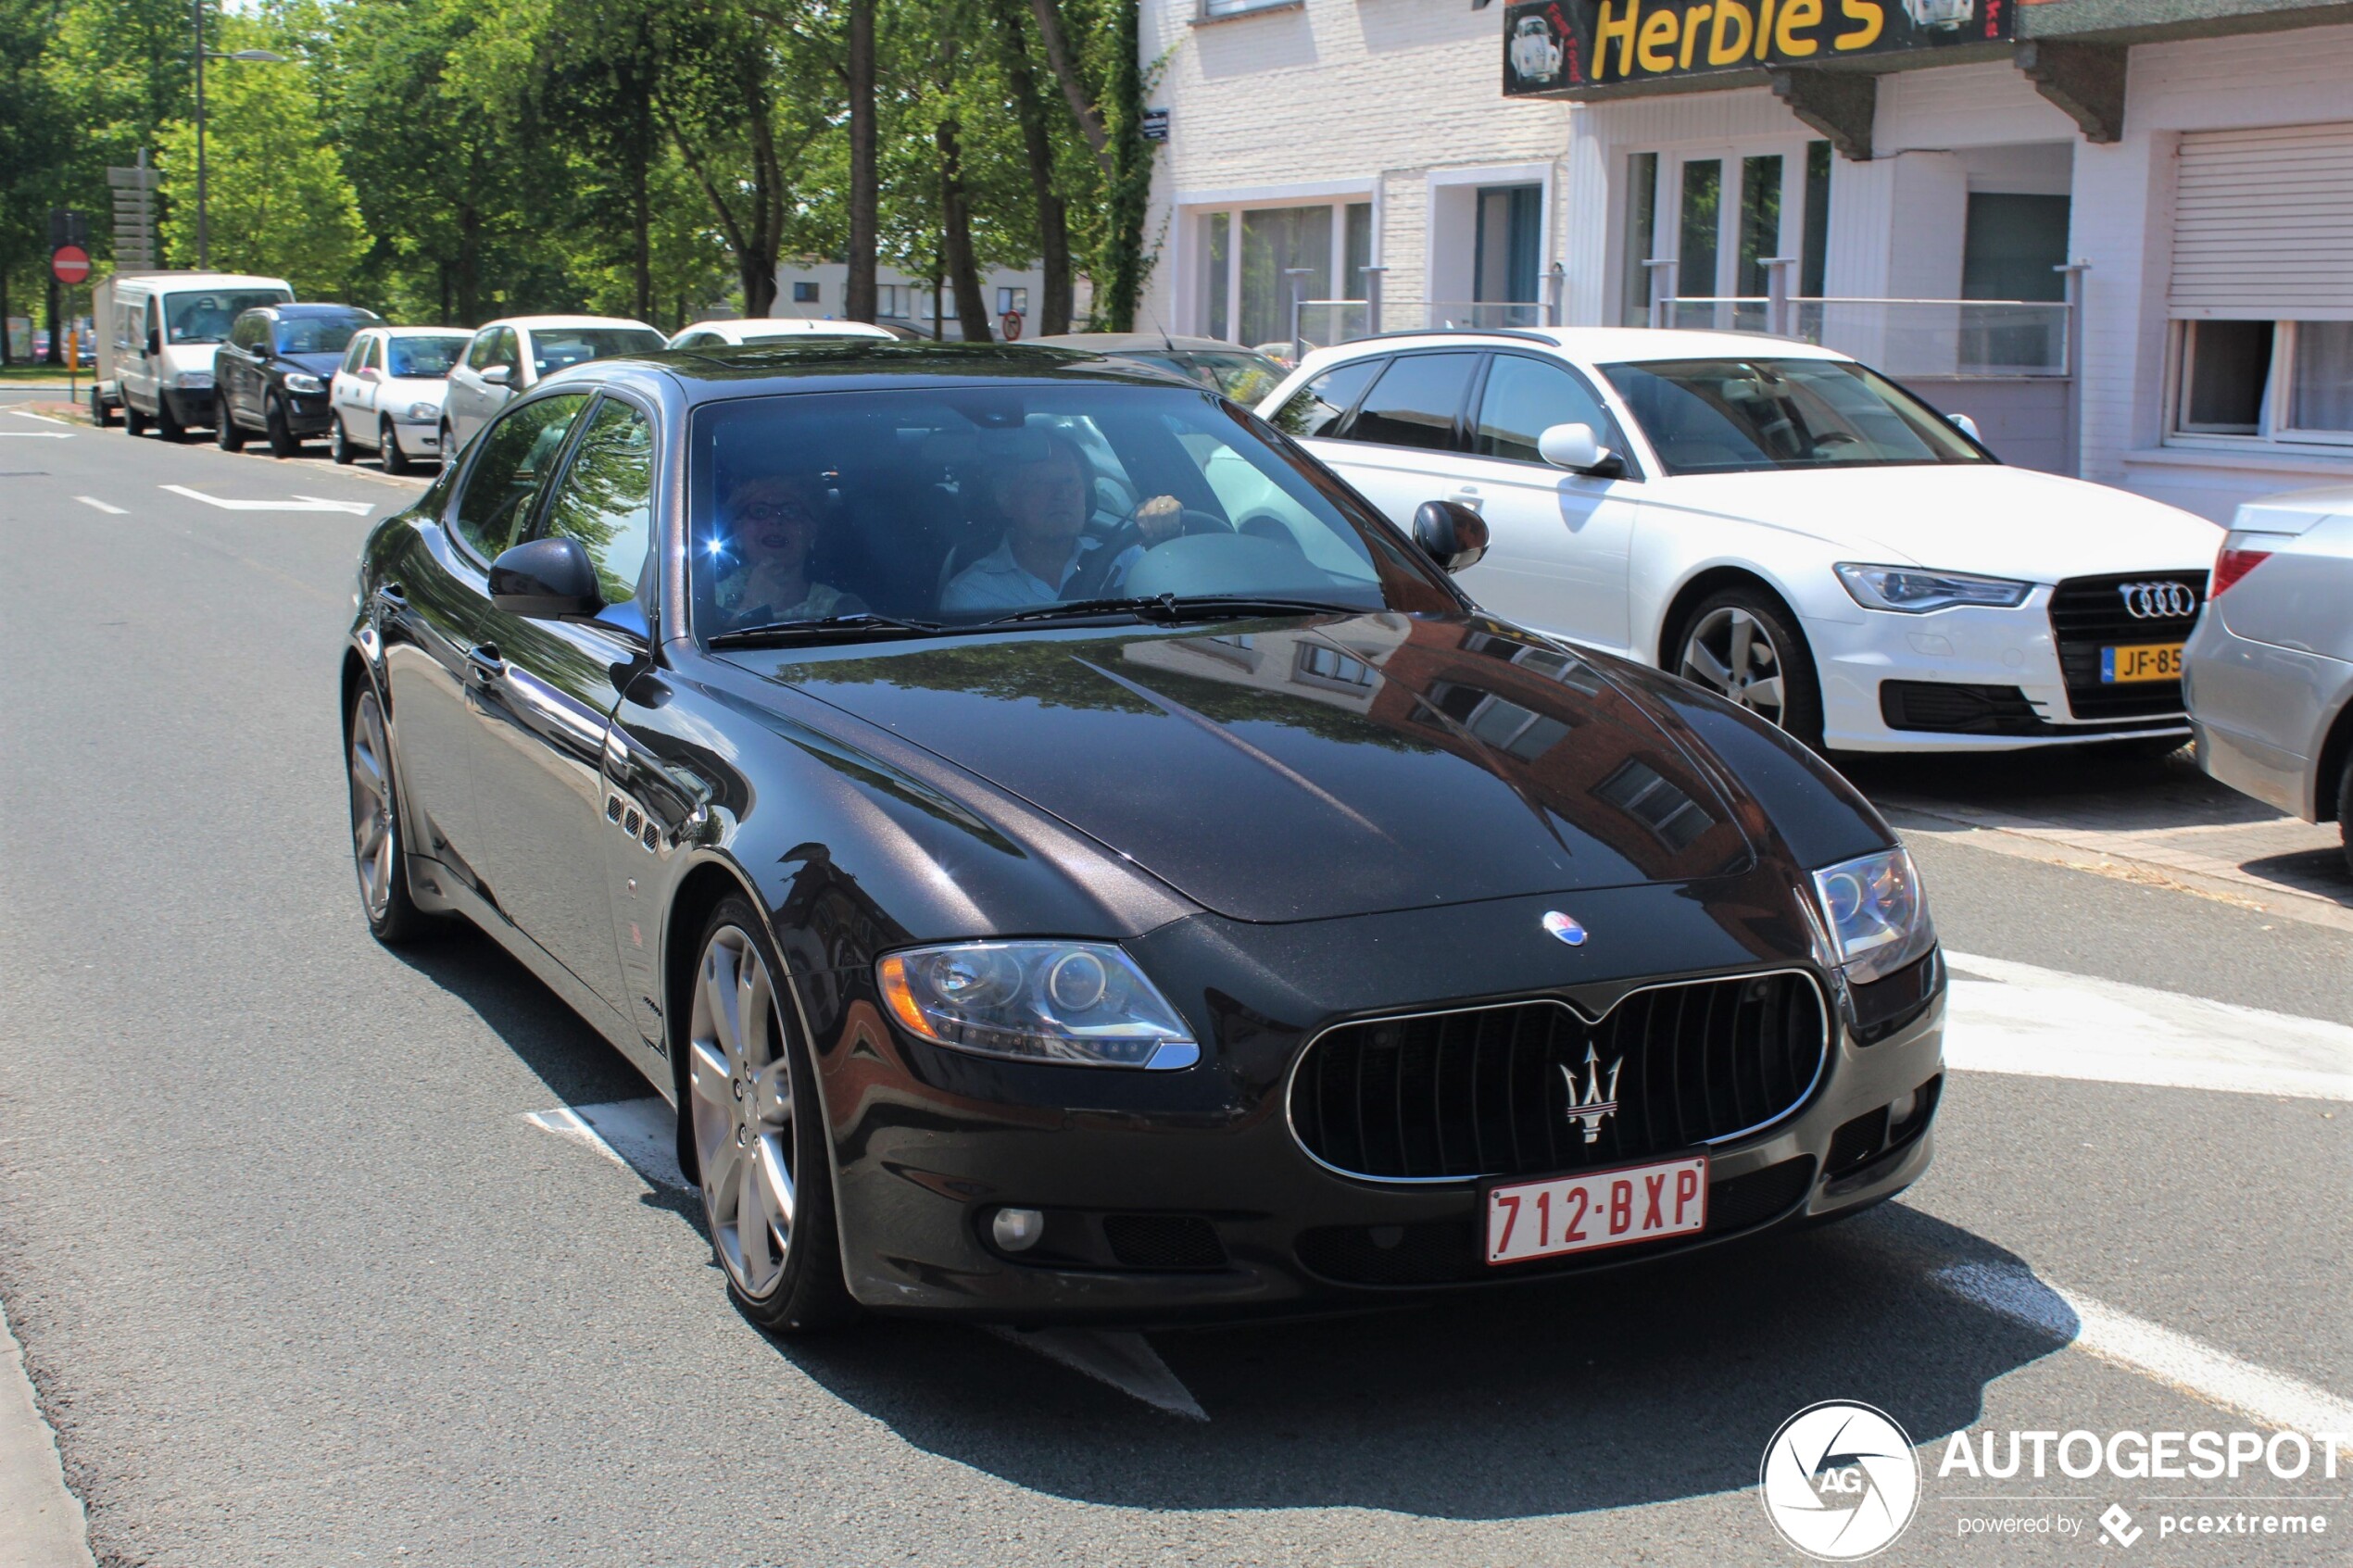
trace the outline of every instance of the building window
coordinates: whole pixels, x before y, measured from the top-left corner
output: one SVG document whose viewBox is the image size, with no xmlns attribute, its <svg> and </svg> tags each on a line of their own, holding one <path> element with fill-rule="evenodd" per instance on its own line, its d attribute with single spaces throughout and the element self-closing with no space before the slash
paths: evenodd
<svg viewBox="0 0 2353 1568">
<path fill-rule="evenodd" d="M 1201 0 L 1200 14 L 1202 19 L 1211 19 L 1244 14 L 1254 10 L 1283 8 L 1297 8 L 1302 0 Z"/>
<path fill-rule="evenodd" d="M 794 304 L 816 304 L 820 297 L 820 284 L 813 281 L 794 282 L 792 288 L 792 299 Z"/>
<path fill-rule="evenodd" d="M 901 320 L 910 319 L 911 287 L 905 284 L 880 284 L 877 290 L 877 315 L 882 318 Z"/>
<path fill-rule="evenodd" d="M 1204 334 L 1251 345 L 1290 339 L 1291 299 L 1360 301 L 1366 297 L 1366 270 L 1374 266 L 1372 205 L 1369 200 L 1295 206 L 1189 210 L 1201 258 L 1192 320 Z M 1352 333 L 1363 312 L 1312 312 L 1302 323 L 1312 342 L 1340 341 Z"/>
<path fill-rule="evenodd" d="M 1629 326 L 1648 323 L 1654 300 L 1667 295 L 1687 300 L 1762 299 L 1771 295 L 1769 260 L 1793 257 L 1797 265 L 1789 285 L 1797 296 L 1818 298 L 1824 294 L 1831 160 L 1828 141 L 1768 144 L 1766 149 L 1710 147 L 1688 151 L 1636 152 L 1628 155 L 1618 266 L 1618 320 Z M 1712 312 L 1680 313 L 1670 326 L 1761 327 L 1761 306 L 1731 312 L 1720 306 Z M 1652 262 L 1674 262 L 1670 278 L 1661 278 Z"/>
<path fill-rule="evenodd" d="M 2305 445 L 2353 445 L 2353 320 L 2200 320 L 2182 323 L 2178 332 L 2177 386 L 2171 433 L 2188 440 Z"/>
<path fill-rule="evenodd" d="M 1806 297 L 1822 298 L 1825 290 L 1830 191 L 1832 149 L 1827 139 L 1809 142 L 1806 151 L 1799 293 Z"/>
<path fill-rule="evenodd" d="M 1621 258 L 1621 325 L 1641 326 L 1649 323 L 1654 270 L 1648 264 L 1654 257 L 1655 213 L 1659 154 L 1646 151 L 1629 156 Z"/>
<path fill-rule="evenodd" d="M 1026 315 L 1028 311 L 1028 290 L 1025 287 L 1000 286 L 997 290 L 997 310 L 1000 315 L 1012 314 Z"/>
</svg>

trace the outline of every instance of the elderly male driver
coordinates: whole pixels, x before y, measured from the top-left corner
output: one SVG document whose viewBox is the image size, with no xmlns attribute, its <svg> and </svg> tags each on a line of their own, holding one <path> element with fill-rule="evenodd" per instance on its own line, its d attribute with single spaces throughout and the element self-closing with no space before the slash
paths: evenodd
<svg viewBox="0 0 2353 1568">
<path fill-rule="evenodd" d="M 1161 495 L 1144 501 L 1131 514 L 1143 541 L 1122 551 L 1103 569 L 1091 559 L 1105 543 L 1086 531 L 1094 512 L 1091 468 L 1070 438 L 1054 433 L 1026 433 L 997 480 L 993 495 L 1009 526 L 1000 546 L 957 573 L 944 590 L 939 607 L 943 614 L 1020 608 L 1056 602 L 1084 571 L 1085 597 L 1116 594 L 1127 571 L 1146 549 L 1175 536 L 1182 529 L 1181 504 L 1172 495 Z"/>
</svg>

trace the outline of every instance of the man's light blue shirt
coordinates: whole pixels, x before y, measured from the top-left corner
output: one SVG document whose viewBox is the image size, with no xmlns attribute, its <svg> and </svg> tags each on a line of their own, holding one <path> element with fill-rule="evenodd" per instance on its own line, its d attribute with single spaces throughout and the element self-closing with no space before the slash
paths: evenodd
<svg viewBox="0 0 2353 1568">
<path fill-rule="evenodd" d="M 1055 583 L 1050 584 L 1019 564 L 1013 554 L 1010 536 L 995 549 L 956 574 L 943 592 L 939 608 L 944 614 L 990 609 L 1016 609 L 1052 603 L 1092 552 L 1104 546 L 1102 540 L 1092 535 L 1082 535 Z M 1120 552 L 1104 582 L 1103 592 L 1111 594 L 1143 552 L 1139 545 Z"/>
</svg>

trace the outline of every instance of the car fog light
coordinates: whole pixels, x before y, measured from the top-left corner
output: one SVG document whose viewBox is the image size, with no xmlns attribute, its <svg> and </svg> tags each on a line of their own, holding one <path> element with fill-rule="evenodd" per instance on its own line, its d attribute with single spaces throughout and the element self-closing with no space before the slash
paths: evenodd
<svg viewBox="0 0 2353 1568">
<path fill-rule="evenodd" d="M 1888 1113 L 1891 1127 L 1899 1127 L 1908 1123 L 1916 1110 L 1918 1103 L 1917 1092 L 1908 1092 L 1890 1103 Z"/>
<path fill-rule="evenodd" d="M 990 1226 L 992 1239 L 1000 1249 L 1009 1252 L 1025 1251 L 1035 1246 L 1043 1236 L 1045 1217 L 1039 1210 L 1021 1208 L 1000 1208 L 994 1212 Z"/>
</svg>

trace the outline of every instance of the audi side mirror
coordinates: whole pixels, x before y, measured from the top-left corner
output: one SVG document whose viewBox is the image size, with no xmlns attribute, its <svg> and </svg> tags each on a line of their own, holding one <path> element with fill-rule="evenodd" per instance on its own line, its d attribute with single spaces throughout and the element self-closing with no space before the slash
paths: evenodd
<svg viewBox="0 0 2353 1568">
<path fill-rule="evenodd" d="M 513 367 L 503 364 L 497 364 L 484 368 L 478 374 L 480 381 L 488 385 L 507 387 L 512 380 Z"/>
<path fill-rule="evenodd" d="M 581 543 L 570 537 L 548 537 L 519 543 L 501 553 L 491 565 L 488 581 L 492 603 L 500 611 L 531 619 L 554 620 L 569 616 L 596 616 L 605 606 L 596 571 Z"/>
<path fill-rule="evenodd" d="M 1609 477 L 1624 472 L 1623 463 L 1613 451 L 1602 445 L 1593 427 L 1580 421 L 1550 426 L 1540 434 L 1538 445 L 1539 455 L 1551 465 L 1582 474 Z"/>
<path fill-rule="evenodd" d="M 1478 512 L 1456 501 L 1434 500 L 1423 503 L 1415 513 L 1413 535 L 1416 544 L 1444 571 L 1455 573 L 1476 564 L 1486 553 L 1490 537 L 1488 525 Z"/>
</svg>

